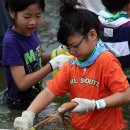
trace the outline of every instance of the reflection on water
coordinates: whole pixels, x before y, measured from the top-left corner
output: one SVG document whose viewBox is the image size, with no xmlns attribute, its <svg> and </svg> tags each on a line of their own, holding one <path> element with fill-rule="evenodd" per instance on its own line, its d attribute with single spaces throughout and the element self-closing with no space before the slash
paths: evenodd
<svg viewBox="0 0 130 130">
<path fill-rule="evenodd" d="M 46 7 L 45 14 L 43 18 L 44 22 L 43 21 L 40 27 L 39 26 L 38 33 L 40 38 L 41 44 L 42 49 L 48 52 L 53 51 L 51 50 L 59 45 L 59 43 L 57 43 L 56 36 L 58 25 L 59 17 L 58 13 L 58 9 L 60 4 L 60 0 L 46 0 Z M 2 67 L 1 69 L 0 67 L 0 129 L 13 129 L 13 122 L 16 116 L 21 116 L 21 111 L 17 110 L 11 110 L 6 107 L 7 106 L 3 104 L 1 99 L 2 99 L 3 94 L 6 89 L 6 85 L 4 76 Z M 55 103 L 51 103 L 45 110 L 40 113 L 36 119 L 36 123 L 37 122 L 41 121 L 43 117 L 44 117 L 48 114 L 54 112 L 52 111 L 56 111 L 59 105 L 59 101 L 61 103 L 69 99 L 66 96 L 56 100 Z M 128 107 L 124 107 L 123 110 L 124 116 L 128 123 L 129 128 L 128 129 L 130 130 L 130 105 L 128 110 Z M 46 81 L 52 78 L 51 74 L 44 78 L 44 83 L 45 85 Z M 51 129 L 50 127 L 46 129 L 48 130 Z M 61 130 L 61 128 L 59 128 L 59 130 Z M 58 130 L 58 127 L 57 129 Z"/>
</svg>

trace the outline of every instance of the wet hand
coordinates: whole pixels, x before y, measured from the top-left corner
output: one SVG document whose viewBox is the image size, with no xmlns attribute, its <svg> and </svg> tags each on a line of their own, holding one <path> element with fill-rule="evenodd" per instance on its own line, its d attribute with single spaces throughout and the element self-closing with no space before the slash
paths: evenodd
<svg viewBox="0 0 130 130">
<path fill-rule="evenodd" d="M 28 111 L 25 111 L 23 112 L 21 117 L 19 117 L 15 118 L 14 124 L 14 128 L 17 130 L 19 130 L 23 129 L 24 130 L 29 128 L 33 125 L 33 121 L 35 117 L 35 114 L 33 112 L 26 110 Z"/>
</svg>

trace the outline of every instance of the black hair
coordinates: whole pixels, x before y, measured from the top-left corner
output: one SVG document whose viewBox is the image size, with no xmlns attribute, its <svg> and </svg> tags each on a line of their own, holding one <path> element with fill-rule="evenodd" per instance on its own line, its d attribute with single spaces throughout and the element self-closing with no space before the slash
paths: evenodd
<svg viewBox="0 0 130 130">
<path fill-rule="evenodd" d="M 9 10 L 16 12 L 22 11 L 28 7 L 30 5 L 36 3 L 38 3 L 41 9 L 44 11 L 45 5 L 45 4 L 44 0 L 5 0 L 5 5 L 8 11 Z"/>
<path fill-rule="evenodd" d="M 130 0 L 101 0 L 103 5 L 108 9 L 106 10 L 109 10 L 111 12 L 118 11 L 122 10 L 124 6 L 130 3 Z"/>
<path fill-rule="evenodd" d="M 59 25 L 59 29 L 57 34 L 57 38 L 58 42 L 59 42 L 64 45 L 68 44 L 67 43 L 68 37 L 72 35 L 77 32 L 78 33 L 80 33 L 82 35 L 87 35 L 87 34 L 91 29 L 95 29 L 96 33 L 97 31 L 97 35 L 99 38 L 99 29 L 100 23 L 98 19 L 98 16 L 94 13 L 85 9 L 82 9 L 81 7 L 82 5 L 80 3 L 72 1 L 73 0 L 68 0 L 68 1 L 66 0 L 63 4 L 60 9 L 60 14 L 62 18 L 61 19 Z M 80 6 L 80 8 L 76 8 L 76 6 Z"/>
</svg>

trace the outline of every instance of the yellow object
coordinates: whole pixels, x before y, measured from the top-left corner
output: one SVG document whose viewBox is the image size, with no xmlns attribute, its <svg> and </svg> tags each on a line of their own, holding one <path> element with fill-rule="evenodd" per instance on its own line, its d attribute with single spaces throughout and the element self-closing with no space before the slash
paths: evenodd
<svg viewBox="0 0 130 130">
<path fill-rule="evenodd" d="M 31 127 L 30 130 L 37 130 L 33 127 Z"/>
<path fill-rule="evenodd" d="M 61 46 L 59 46 L 59 47 L 53 50 L 51 54 L 51 59 L 52 59 L 57 56 L 61 54 L 64 54 L 70 56 L 72 55 L 66 50 L 61 48 Z M 55 69 L 52 73 L 53 79 L 55 77 L 59 70 L 60 69 Z M 64 47 L 65 47 L 65 46 L 64 45 Z"/>
</svg>

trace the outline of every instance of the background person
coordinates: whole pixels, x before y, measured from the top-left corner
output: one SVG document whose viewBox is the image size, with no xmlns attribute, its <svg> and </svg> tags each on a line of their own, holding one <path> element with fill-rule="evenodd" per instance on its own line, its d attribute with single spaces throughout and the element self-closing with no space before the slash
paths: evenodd
<svg viewBox="0 0 130 130">
<path fill-rule="evenodd" d="M 100 28 L 101 34 L 101 38 L 104 43 L 111 46 L 113 48 L 119 52 L 119 56 L 117 57 L 121 64 L 124 71 L 127 76 L 129 82 L 130 84 L 130 39 L 129 35 L 130 31 L 130 18 L 129 20 L 130 14 L 130 0 L 119 0 L 118 2 L 115 0 L 102 0 L 102 2 L 105 7 L 105 9 L 100 12 L 99 15 L 99 19 L 101 24 Z"/>
<path fill-rule="evenodd" d="M 98 11 L 101 11 L 104 7 L 101 1 L 102 0 L 76 0 L 83 5 L 85 9 L 87 9 L 97 14 L 100 12 Z"/>
</svg>

